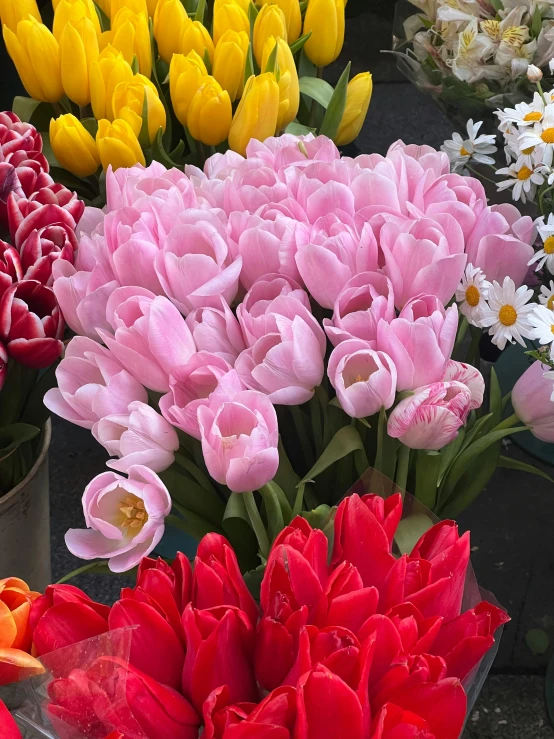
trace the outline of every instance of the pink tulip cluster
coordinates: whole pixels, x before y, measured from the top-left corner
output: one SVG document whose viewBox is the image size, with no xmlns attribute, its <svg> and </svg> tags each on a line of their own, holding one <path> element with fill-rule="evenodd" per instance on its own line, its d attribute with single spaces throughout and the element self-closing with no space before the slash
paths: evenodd
<svg viewBox="0 0 554 739">
<path fill-rule="evenodd" d="M 232 547 L 220 534 L 208 534 L 199 545 L 193 568 L 182 554 L 170 565 L 162 560 L 142 559 L 135 587 L 122 590 L 121 599 L 110 608 L 91 601 L 83 592 L 69 585 L 53 585 L 33 603 L 30 619 L 36 653 L 42 655 L 112 630 L 132 626 L 129 661 L 119 656 L 101 656 L 81 666 L 72 656 L 66 675 L 59 668 L 48 688 L 47 714 L 61 739 L 78 736 L 99 739 L 109 734 L 150 739 L 197 739 L 200 730 L 206 739 L 398 739 L 403 738 L 458 739 L 466 716 L 466 691 L 480 661 L 493 644 L 496 629 L 509 620 L 505 612 L 489 603 L 473 601 L 469 610 L 461 611 L 470 551 L 469 534 L 459 535 L 455 522 L 444 521 L 427 530 L 409 554 L 393 556 L 393 540 L 402 515 L 402 496 L 351 495 L 340 504 L 335 518 L 332 555 L 326 535 L 298 517 L 275 538 L 263 579 L 259 607 L 248 590 Z"/>
<path fill-rule="evenodd" d="M 64 325 L 58 304 L 51 287 L 53 283 L 52 268 L 54 262 L 60 260 L 72 263 L 78 245 L 75 230 L 84 210 L 84 203 L 63 186 L 55 183 L 48 173 L 48 163 L 42 152 L 42 138 L 32 125 L 22 122 L 11 112 L 0 113 L 0 223 L 9 231 L 11 244 L 0 240 L 0 357 L 4 368 L 0 374 L 0 380 L 3 385 L 8 356 L 29 367 L 44 368 L 53 363 L 61 354 Z"/>
</svg>

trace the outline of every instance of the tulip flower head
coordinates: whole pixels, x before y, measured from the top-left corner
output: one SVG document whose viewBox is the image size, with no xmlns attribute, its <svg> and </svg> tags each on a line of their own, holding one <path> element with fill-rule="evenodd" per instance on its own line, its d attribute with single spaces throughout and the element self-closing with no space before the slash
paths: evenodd
<svg viewBox="0 0 554 739">
<path fill-rule="evenodd" d="M 248 34 L 243 31 L 237 32 L 229 29 L 223 34 L 215 48 L 212 73 L 223 89 L 227 91 L 232 102 L 241 97 L 244 86 L 244 71 L 250 42 Z"/>
<path fill-rule="evenodd" d="M 261 5 L 271 4 L 275 4 L 281 9 L 285 16 L 287 33 L 287 39 L 290 44 L 294 43 L 300 36 L 302 28 L 301 8 L 298 0 L 262 0 Z"/>
<path fill-rule="evenodd" d="M 204 62 L 199 54 L 193 50 L 188 55 L 180 54 L 174 54 L 171 61 L 169 74 L 170 84 L 170 94 L 173 107 L 176 116 L 183 126 L 187 126 L 188 113 L 192 99 L 207 77 L 207 71 Z"/>
<path fill-rule="evenodd" d="M 154 16 L 153 32 L 158 46 L 159 54 L 166 63 L 171 63 L 173 54 L 181 52 L 181 40 L 185 29 L 191 22 L 183 5 L 179 0 L 159 0 L 156 5 Z"/>
<path fill-rule="evenodd" d="M 263 4 L 257 16 L 253 30 L 253 48 L 255 58 L 262 71 L 266 71 L 263 65 L 263 55 L 264 47 L 269 38 L 282 39 L 287 42 L 287 27 L 285 15 L 278 5 L 274 4 Z"/>
<path fill-rule="evenodd" d="M 37 5 L 36 0 L 0 0 L 0 20 L 2 24 L 6 26 L 15 33 L 16 32 L 19 21 L 27 19 L 29 15 L 33 16 L 37 21 L 41 22 L 41 16 Z"/>
<path fill-rule="evenodd" d="M 97 35 L 101 32 L 100 24 L 93 0 L 59 0 L 54 13 L 53 32 L 56 39 L 60 42 L 62 33 L 68 23 L 77 23 L 85 18 L 92 23 Z"/>
<path fill-rule="evenodd" d="M 117 119 L 112 122 L 102 118 L 98 123 L 98 129 L 96 140 L 98 151 L 103 168 L 107 170 L 110 166 L 115 170 L 121 167 L 131 167 L 138 163 L 145 165 L 144 156 L 136 134 L 130 124 L 125 119 Z"/>
<path fill-rule="evenodd" d="M 187 116 L 188 129 L 193 137 L 205 144 L 214 146 L 223 142 L 228 136 L 232 120 L 232 109 L 229 93 L 221 87 L 215 78 L 211 76 L 206 76 L 191 101 Z"/>
<path fill-rule="evenodd" d="M 125 6 L 112 15 L 111 28 L 106 37 L 108 43 L 121 52 L 127 63 L 131 65 L 136 56 L 140 73 L 150 79 L 152 68 L 152 57 L 148 16 L 141 12 L 133 12 L 129 7 Z"/>
<path fill-rule="evenodd" d="M 95 173 L 100 164 L 100 160 L 95 140 L 76 117 L 70 114 L 65 114 L 56 119 L 50 119 L 50 141 L 54 154 L 61 165 L 66 169 L 79 177 L 86 177 Z"/>
<path fill-rule="evenodd" d="M 147 120 L 147 132 L 150 143 L 155 139 L 160 128 L 164 133 L 166 128 L 166 114 L 164 106 L 159 97 L 158 90 L 148 78 L 141 74 L 137 74 L 130 80 L 119 83 L 115 88 L 112 100 L 113 111 L 115 118 L 127 121 L 138 139 L 143 125 L 143 111 L 146 110 Z"/>
<path fill-rule="evenodd" d="M 246 83 L 243 95 L 235 112 L 229 134 L 229 147 L 239 153 L 244 155 L 249 141 L 254 138 L 261 141 L 275 134 L 279 112 L 279 87 L 273 74 L 265 73 L 258 76 L 251 76 Z"/>
<path fill-rule="evenodd" d="M 180 48 L 183 54 L 188 55 L 194 50 L 203 60 L 207 54 L 211 64 L 213 61 L 215 36 L 213 42 L 210 35 L 204 25 L 198 21 L 192 21 L 184 26 L 180 43 Z"/>
<path fill-rule="evenodd" d="M 218 3 L 214 7 L 213 36 L 213 41 L 216 46 L 226 31 L 231 30 L 238 32 L 246 32 L 250 37 L 250 22 L 247 14 L 241 5 L 237 0 L 224 0 L 224 2 Z"/>
<path fill-rule="evenodd" d="M 2 641 L 0 645 L 0 686 L 25 679 L 44 672 L 44 668 L 38 660 L 31 656 L 32 631 L 29 619 L 32 604 L 41 594 L 31 591 L 26 583 L 18 578 L 13 577 L 0 580 L 0 610 L 2 614 L 0 621 L 2 633 Z"/>
<path fill-rule="evenodd" d="M 94 25 L 89 18 L 83 17 L 77 20 L 67 22 L 61 33 L 59 44 L 60 48 L 61 77 L 64 90 L 68 97 L 82 107 L 89 104 L 91 100 L 90 81 L 89 72 L 91 64 L 97 60 L 99 55 L 99 49 L 97 33 Z"/>
<path fill-rule="evenodd" d="M 97 60 L 90 65 L 90 79 L 91 103 L 95 117 L 99 120 L 105 118 L 109 121 L 113 121 L 114 115 L 112 101 L 116 86 L 120 83 L 131 81 L 134 75 L 130 65 L 124 58 L 122 53 L 109 44 L 100 54 Z"/>
<path fill-rule="evenodd" d="M 279 110 L 276 127 L 278 131 L 282 131 L 295 119 L 299 109 L 300 97 L 298 74 L 292 53 L 286 39 L 280 37 L 270 36 L 264 44 L 261 68 L 265 70 L 276 43 L 278 47 L 276 61 L 278 72 L 276 76 L 279 88 Z"/>
<path fill-rule="evenodd" d="M 345 5 L 344 0 L 310 0 L 305 14 L 303 30 L 304 34 L 312 32 L 304 47 L 304 51 L 307 57 L 318 67 L 324 67 L 332 63 L 340 54 L 344 41 L 345 19 Z"/>
<path fill-rule="evenodd" d="M 340 146 L 348 144 L 355 140 L 359 134 L 364 123 L 370 103 L 373 87 L 371 74 L 367 72 L 356 75 L 348 84 L 345 108 L 335 139 L 335 143 Z"/>
</svg>

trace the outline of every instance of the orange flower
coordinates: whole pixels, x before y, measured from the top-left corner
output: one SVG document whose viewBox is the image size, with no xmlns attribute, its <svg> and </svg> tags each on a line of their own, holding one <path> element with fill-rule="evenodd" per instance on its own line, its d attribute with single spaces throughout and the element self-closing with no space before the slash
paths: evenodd
<svg viewBox="0 0 554 739">
<path fill-rule="evenodd" d="M 27 584 L 22 580 L 13 577 L 0 580 L 0 685 L 4 685 L 21 680 L 42 673 L 44 669 L 41 663 L 29 654 L 32 643 L 32 632 L 29 620 L 31 604 L 41 594 L 30 590 Z"/>
</svg>

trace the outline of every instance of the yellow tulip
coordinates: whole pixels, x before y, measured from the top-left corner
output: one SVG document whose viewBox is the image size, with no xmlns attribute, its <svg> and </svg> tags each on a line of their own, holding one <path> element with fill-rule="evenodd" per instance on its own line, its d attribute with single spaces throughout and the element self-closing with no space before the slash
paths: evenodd
<svg viewBox="0 0 554 739">
<path fill-rule="evenodd" d="M 121 9 L 126 9 L 135 14 L 143 14 L 148 17 L 148 9 L 147 0 L 111 0 L 110 16 L 113 20 Z"/>
<path fill-rule="evenodd" d="M 187 118 L 190 104 L 196 92 L 202 85 L 207 75 L 207 71 L 203 59 L 193 50 L 186 56 L 182 54 L 174 54 L 171 61 L 169 74 L 170 86 L 170 95 L 174 112 L 177 118 L 183 126 L 187 127 Z"/>
<path fill-rule="evenodd" d="M 94 174 L 100 165 L 100 160 L 95 140 L 76 117 L 70 114 L 66 114 L 50 121 L 50 142 L 55 156 L 62 167 L 79 177 L 86 177 Z"/>
<path fill-rule="evenodd" d="M 153 28 L 154 36 L 157 42 L 159 54 L 164 61 L 169 64 L 174 53 L 179 53 L 181 50 L 181 40 L 186 26 L 191 23 L 186 11 L 180 0 L 159 0 L 154 17 Z"/>
<path fill-rule="evenodd" d="M 36 20 L 32 15 L 26 20 L 20 21 L 17 26 L 16 34 L 4 25 L 3 34 L 7 50 L 15 65 L 22 82 L 29 95 L 35 99 L 45 102 L 58 102 L 64 94 L 62 85 L 60 67 L 59 46 L 54 36 L 46 26 Z"/>
<path fill-rule="evenodd" d="M 81 107 L 85 106 L 91 102 L 89 73 L 90 65 L 98 59 L 99 53 L 98 38 L 93 24 L 88 18 L 82 18 L 78 21 L 67 23 L 61 35 L 59 47 L 60 51 L 61 77 L 64 90 L 67 96 Z"/>
<path fill-rule="evenodd" d="M 0 0 L 0 23 L 6 26 L 15 33 L 20 20 L 26 20 L 30 15 L 41 23 L 41 16 L 35 0 Z"/>
<path fill-rule="evenodd" d="M 110 18 L 111 12 L 111 0 L 94 0 L 95 2 L 100 8 L 107 17 Z"/>
<path fill-rule="evenodd" d="M 214 51 L 214 43 L 210 35 L 204 25 L 198 21 L 194 21 L 187 24 L 184 28 L 180 46 L 182 54 L 188 55 L 191 51 L 195 51 L 203 60 L 206 50 L 210 60 L 213 63 Z"/>
<path fill-rule="evenodd" d="M 130 124 L 121 119 L 117 119 L 111 123 L 104 118 L 98 121 L 98 129 L 96 140 L 101 163 L 105 171 L 111 165 L 114 171 L 123 166 L 127 168 L 139 163 L 145 166 L 145 158 L 137 138 Z"/>
<path fill-rule="evenodd" d="M 372 75 L 368 72 L 357 74 L 349 83 L 347 89 L 346 103 L 344 113 L 334 140 L 337 145 L 345 145 L 350 143 L 356 139 L 359 134 L 365 120 L 371 99 L 372 93 Z"/>
<path fill-rule="evenodd" d="M 223 3 L 214 11 L 213 26 L 213 41 L 216 46 L 224 33 L 229 30 L 233 30 L 237 32 L 243 31 L 250 35 L 250 22 L 247 14 L 243 9 L 237 0 L 229 0 Z"/>
<path fill-rule="evenodd" d="M 90 71 L 90 86 L 92 107 L 94 115 L 97 119 L 106 118 L 110 120 L 114 118 L 112 103 L 113 95 L 116 87 L 120 82 L 130 81 L 133 77 L 133 72 L 130 66 L 124 59 L 122 54 L 111 46 L 107 46 L 101 53 L 96 61 L 91 64 Z"/>
<path fill-rule="evenodd" d="M 152 70 L 152 58 L 149 25 L 147 15 L 141 12 L 137 13 L 123 7 L 112 19 L 110 34 L 110 44 L 116 49 L 122 52 L 124 59 L 131 65 L 136 55 L 140 73 L 150 78 Z"/>
<path fill-rule="evenodd" d="M 243 31 L 239 32 L 228 30 L 222 36 L 215 49 L 212 74 L 219 83 L 229 94 L 232 102 L 241 97 L 244 85 L 244 73 L 249 44 L 249 35 Z"/>
<path fill-rule="evenodd" d="M 189 107 L 187 119 L 189 132 L 193 138 L 207 145 L 215 146 L 223 142 L 228 136 L 232 120 L 232 107 L 229 95 L 212 76 L 207 76 L 193 97 Z"/>
<path fill-rule="evenodd" d="M 323 67 L 332 63 L 339 56 L 344 41 L 345 19 L 345 0 L 309 0 L 304 20 L 303 34 L 306 34 L 311 31 L 311 35 L 304 46 L 304 51 L 309 60 L 318 67 Z"/>
<path fill-rule="evenodd" d="M 238 3 L 247 16 L 249 12 L 250 0 L 215 0 L 214 5 L 213 12 L 214 14 L 218 11 L 221 6 L 225 4 L 229 4 Z"/>
<path fill-rule="evenodd" d="M 142 126 L 142 116 L 145 96 L 146 97 L 148 124 L 148 135 L 151 143 L 154 140 L 160 128 L 165 132 L 166 124 L 166 113 L 155 85 L 147 78 L 142 75 L 138 74 L 129 81 L 119 83 L 115 89 L 112 100 L 114 116 L 117 119 L 123 119 L 130 124 L 136 136 L 139 137 Z"/>
<path fill-rule="evenodd" d="M 262 0 L 258 0 L 259 4 L 263 5 L 270 4 L 275 4 L 283 11 L 286 21 L 288 43 L 292 44 L 300 37 L 302 28 L 302 20 L 299 0 Z"/>
<path fill-rule="evenodd" d="M 154 18 L 156 9 L 159 2 L 159 0 L 147 0 L 147 7 L 148 13 L 151 18 Z"/>
<path fill-rule="evenodd" d="M 283 12 L 277 5 L 271 4 L 263 6 L 259 12 L 254 25 L 253 34 L 253 49 L 255 58 L 263 73 L 265 68 L 262 65 L 262 59 L 264 46 L 267 40 L 272 36 L 276 38 L 282 38 L 287 42 L 286 20 Z"/>
<path fill-rule="evenodd" d="M 94 26 L 96 32 L 99 36 L 101 29 L 97 13 L 92 0 L 60 0 L 57 6 L 54 14 L 53 31 L 54 35 L 59 43 L 63 31 L 68 22 L 76 22 L 84 18 L 88 19 Z"/>
<path fill-rule="evenodd" d="M 278 46 L 276 61 L 278 65 L 279 73 L 278 83 L 279 89 L 279 111 L 276 130 L 280 131 L 287 127 L 297 116 L 300 100 L 299 79 L 293 55 L 287 42 L 281 38 L 270 37 L 264 45 L 261 68 L 265 70 L 276 42 Z"/>
<path fill-rule="evenodd" d="M 279 88 L 273 73 L 264 73 L 256 77 L 251 75 L 246 84 L 243 95 L 235 112 L 228 138 L 230 148 L 244 156 L 248 142 L 253 138 L 262 141 L 275 134 L 279 110 Z"/>
</svg>

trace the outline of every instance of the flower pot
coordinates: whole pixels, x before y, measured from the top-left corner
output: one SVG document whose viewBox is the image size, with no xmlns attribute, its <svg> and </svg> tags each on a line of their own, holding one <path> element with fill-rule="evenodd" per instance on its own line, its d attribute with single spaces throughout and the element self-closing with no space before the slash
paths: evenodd
<svg viewBox="0 0 554 739">
<path fill-rule="evenodd" d="M 43 429 L 42 442 L 37 460 L 26 477 L 15 487 L 0 499 L 0 577 L 15 576 L 24 580 L 32 590 L 43 591 L 51 581 L 50 538 L 48 453 L 51 437 L 51 423 L 49 420 Z"/>
</svg>

